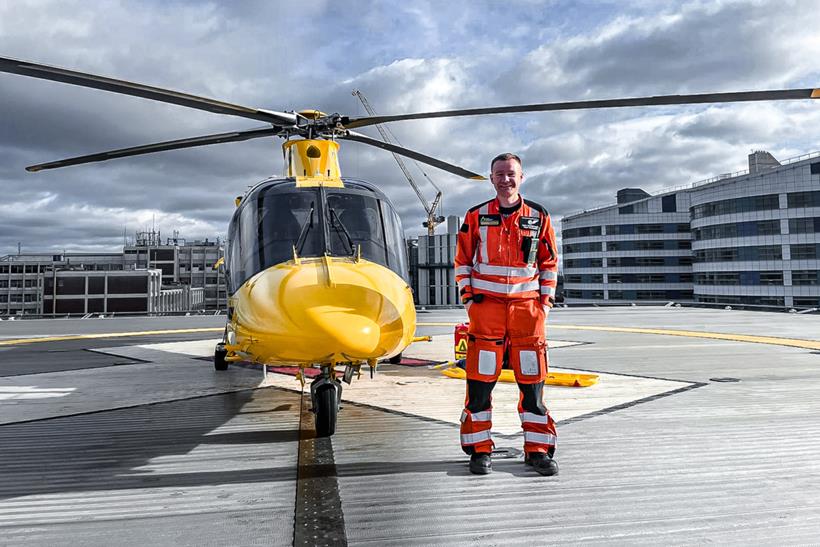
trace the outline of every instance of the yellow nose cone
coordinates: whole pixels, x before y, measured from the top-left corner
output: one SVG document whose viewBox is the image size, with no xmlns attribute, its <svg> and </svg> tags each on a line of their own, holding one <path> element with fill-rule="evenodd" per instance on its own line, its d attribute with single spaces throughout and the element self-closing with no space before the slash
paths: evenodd
<svg viewBox="0 0 820 547">
<path fill-rule="evenodd" d="M 362 260 L 339 259 L 313 261 L 305 259 L 298 264 L 290 263 L 276 266 L 254 276 L 233 298 L 235 329 L 238 345 L 258 361 L 297 364 L 360 361 L 381 358 L 398 353 L 411 342 L 415 329 L 415 310 L 410 289 L 401 278 L 387 268 Z"/>
<path fill-rule="evenodd" d="M 334 347 L 335 353 L 358 359 L 366 359 L 374 354 L 379 352 L 381 347 L 392 346 L 400 342 L 400 338 L 388 334 L 382 340 L 382 330 L 378 323 L 369 317 L 361 315 L 354 310 L 346 311 L 330 308 L 311 308 L 308 313 L 313 323 L 326 339 L 325 343 Z"/>
</svg>

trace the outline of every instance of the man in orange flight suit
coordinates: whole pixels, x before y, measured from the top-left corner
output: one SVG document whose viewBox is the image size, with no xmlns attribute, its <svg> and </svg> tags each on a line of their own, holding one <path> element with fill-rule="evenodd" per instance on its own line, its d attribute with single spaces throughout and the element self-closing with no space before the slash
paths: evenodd
<svg viewBox="0 0 820 547">
<path fill-rule="evenodd" d="M 462 449 L 471 456 L 469 468 L 474 475 L 491 473 L 491 453 L 494 446 L 491 436 L 492 417 L 491 394 L 505 361 L 513 369 L 520 391 L 518 409 L 524 433 L 525 462 L 542 475 L 555 475 L 559 465 L 552 459 L 556 444 L 555 424 L 542 400 L 548 363 L 545 330 L 546 317 L 554 302 L 558 263 L 556 241 L 549 214 L 543 206 L 522 198 L 519 191 L 523 178 L 521 159 L 508 152 L 495 157 L 491 163 L 491 181 L 496 191 L 496 197 L 469 210 L 458 234 L 455 273 L 462 301 L 470 318 L 466 367 L 467 393 L 460 429 Z"/>
</svg>

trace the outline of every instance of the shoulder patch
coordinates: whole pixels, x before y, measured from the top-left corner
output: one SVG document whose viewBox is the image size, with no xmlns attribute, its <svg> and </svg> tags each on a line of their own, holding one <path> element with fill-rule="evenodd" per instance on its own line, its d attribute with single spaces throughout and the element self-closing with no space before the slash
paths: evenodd
<svg viewBox="0 0 820 547">
<path fill-rule="evenodd" d="M 546 216 L 550 216 L 546 208 L 542 205 L 536 202 L 530 200 L 524 199 L 525 203 L 532 208 L 542 213 Z"/>
<path fill-rule="evenodd" d="M 468 213 L 475 211 L 479 209 L 486 204 L 494 200 L 491 199 L 481 203 L 473 207 L 468 210 Z"/>
</svg>

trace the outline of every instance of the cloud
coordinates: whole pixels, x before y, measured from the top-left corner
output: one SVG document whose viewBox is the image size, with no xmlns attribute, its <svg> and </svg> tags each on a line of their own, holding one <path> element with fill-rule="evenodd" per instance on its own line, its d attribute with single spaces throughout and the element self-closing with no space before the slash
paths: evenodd
<svg viewBox="0 0 820 547">
<path fill-rule="evenodd" d="M 194 3 L 45 1 L 0 3 L 0 54 L 203 95 L 238 104 L 279 110 L 313 108 L 359 116 L 366 114 L 350 91 L 360 88 L 380 114 L 543 101 L 747 89 L 815 86 L 820 80 L 820 15 L 811 1 L 747 1 L 667 3 L 571 2 L 566 1 L 472 2 L 268 2 Z M 234 208 L 233 197 L 264 177 L 282 172 L 281 152 L 276 138 L 213 146 L 32 174 L 22 171 L 26 165 L 109 149 L 257 126 L 252 121 L 12 75 L 0 74 L 0 182 L 11 201 L 0 206 L 0 255 L 15 251 L 18 240 L 27 249 L 118 249 L 124 225 L 130 232 L 156 221 L 167 234 L 175 228 L 189 239 L 223 235 Z M 519 152 L 525 160 L 525 195 L 545 204 L 557 220 L 569 212 L 611 202 L 619 187 L 636 186 L 653 191 L 744 168 L 750 149 L 767 149 L 782 158 L 815 150 L 820 139 L 820 111 L 815 103 L 795 102 L 510 115 L 400 122 L 389 127 L 405 146 L 484 174 L 489 159 L 501 151 Z M 343 143 L 342 163 L 345 174 L 380 184 L 400 211 L 408 235 L 422 232 L 423 209 L 390 154 L 354 143 Z M 436 194 L 427 177 L 444 190 L 444 214 L 463 214 L 467 207 L 492 195 L 491 187 L 407 162 L 428 201 Z M 363 131 L 378 138 L 375 127 Z"/>
</svg>

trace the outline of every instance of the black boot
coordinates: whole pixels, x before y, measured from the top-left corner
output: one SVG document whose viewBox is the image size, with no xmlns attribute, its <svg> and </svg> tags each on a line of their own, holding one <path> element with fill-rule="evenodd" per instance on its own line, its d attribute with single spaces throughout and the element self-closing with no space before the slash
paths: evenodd
<svg viewBox="0 0 820 547">
<path fill-rule="evenodd" d="M 469 466 L 470 472 L 474 474 L 483 475 L 489 474 L 492 470 L 491 455 L 490 453 L 475 453 L 471 455 Z"/>
<path fill-rule="evenodd" d="M 540 474 L 546 476 L 550 476 L 558 474 L 558 465 L 556 461 L 550 458 L 548 454 L 539 452 L 528 453 L 525 458 L 525 464 L 531 466 Z"/>
</svg>

